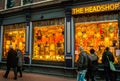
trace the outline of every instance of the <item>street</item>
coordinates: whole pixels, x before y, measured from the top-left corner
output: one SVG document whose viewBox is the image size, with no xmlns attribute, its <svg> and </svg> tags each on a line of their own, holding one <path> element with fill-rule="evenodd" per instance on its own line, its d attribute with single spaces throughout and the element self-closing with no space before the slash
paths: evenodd
<svg viewBox="0 0 120 81">
<path fill-rule="evenodd" d="M 32 73 L 24 73 L 23 71 L 23 77 L 21 78 L 19 77 L 19 73 L 18 75 L 18 79 L 15 81 L 49 81 L 49 80 L 52 81 L 76 81 L 76 79 L 74 78 L 63 77 L 59 76 L 47 75 L 40 74 Z M 0 70 L 0 81 L 14 81 L 16 80 L 13 80 L 14 74 L 13 76 L 13 71 L 11 70 L 7 79 L 3 78 L 3 76 L 5 72 L 5 70 Z"/>
</svg>

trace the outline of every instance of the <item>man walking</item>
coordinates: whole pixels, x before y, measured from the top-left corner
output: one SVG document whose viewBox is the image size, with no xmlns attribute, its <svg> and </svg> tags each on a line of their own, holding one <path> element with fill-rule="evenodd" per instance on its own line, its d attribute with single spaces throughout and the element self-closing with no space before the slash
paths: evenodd
<svg viewBox="0 0 120 81">
<path fill-rule="evenodd" d="M 8 52 L 7 58 L 7 62 L 6 66 L 7 64 L 7 68 L 6 72 L 3 77 L 6 78 L 7 78 L 10 70 L 12 68 L 14 72 L 14 80 L 18 79 L 17 78 L 17 62 L 18 64 L 17 59 L 17 53 L 13 48 L 11 44 L 10 47 L 8 48 L 10 48 Z"/>
<path fill-rule="evenodd" d="M 77 74 L 78 72 L 77 77 L 77 81 L 87 81 L 85 79 L 86 71 L 87 73 L 88 61 L 89 61 L 87 53 L 84 51 L 83 47 L 80 46 L 79 50 L 80 49 L 79 59 L 78 57 L 77 66 Z"/>
</svg>

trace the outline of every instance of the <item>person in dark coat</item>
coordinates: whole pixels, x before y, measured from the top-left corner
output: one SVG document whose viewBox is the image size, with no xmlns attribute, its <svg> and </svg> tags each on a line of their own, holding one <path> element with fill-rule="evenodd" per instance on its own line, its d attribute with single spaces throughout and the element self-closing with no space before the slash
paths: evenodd
<svg viewBox="0 0 120 81">
<path fill-rule="evenodd" d="M 7 68 L 6 72 L 3 77 L 6 78 L 7 78 L 10 70 L 12 68 L 14 72 L 14 80 L 18 79 L 17 78 L 17 62 L 18 64 L 17 59 L 17 53 L 13 48 L 11 44 L 10 47 L 8 48 L 10 48 L 8 52 L 7 59 L 7 65 L 6 63 Z"/>
<path fill-rule="evenodd" d="M 86 81 L 86 79 L 85 78 L 88 66 L 89 59 L 87 54 L 84 50 L 82 46 L 79 47 L 80 51 L 79 57 L 77 63 L 77 70 L 76 68 L 77 74 L 77 81 Z"/>
<path fill-rule="evenodd" d="M 108 61 L 108 58 L 109 58 L 110 61 L 114 62 L 114 56 L 113 55 L 112 52 L 110 52 L 109 47 L 106 47 L 105 51 L 103 52 L 103 55 L 102 55 L 102 62 L 104 66 L 105 78 L 106 78 L 106 81 L 117 81 L 115 80 L 114 72 L 110 70 L 109 61 Z M 107 57 L 109 57 L 107 58 Z"/>
<path fill-rule="evenodd" d="M 96 54 L 94 49 L 90 49 L 89 62 L 89 64 L 87 74 L 87 81 L 95 81 L 95 77 L 97 70 L 98 60 L 98 56 Z"/>
</svg>

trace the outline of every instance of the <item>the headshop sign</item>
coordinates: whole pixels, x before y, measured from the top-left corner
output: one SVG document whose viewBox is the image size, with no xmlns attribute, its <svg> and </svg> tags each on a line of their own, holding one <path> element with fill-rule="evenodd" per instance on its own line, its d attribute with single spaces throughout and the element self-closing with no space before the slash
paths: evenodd
<svg viewBox="0 0 120 81">
<path fill-rule="evenodd" d="M 105 4 L 100 5 L 88 6 L 76 8 L 72 8 L 72 13 L 73 15 L 82 14 L 89 13 L 100 12 L 107 11 L 120 10 L 120 2 L 116 2 L 118 3 Z"/>
</svg>

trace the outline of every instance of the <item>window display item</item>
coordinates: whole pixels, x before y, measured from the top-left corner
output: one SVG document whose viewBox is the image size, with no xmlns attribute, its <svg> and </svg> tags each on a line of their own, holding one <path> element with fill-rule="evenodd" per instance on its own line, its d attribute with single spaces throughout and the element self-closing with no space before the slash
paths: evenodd
<svg viewBox="0 0 120 81">
<path fill-rule="evenodd" d="M 99 62 L 101 63 L 101 59 L 103 52 L 106 46 L 107 47 L 113 47 L 112 50 L 113 53 L 115 58 L 118 58 L 115 55 L 115 48 L 118 48 L 118 22 L 113 21 L 115 22 L 110 21 L 112 22 L 93 22 L 87 23 L 89 22 L 85 23 L 76 23 L 75 26 L 75 45 L 76 45 L 80 46 L 83 46 L 88 53 L 90 52 L 88 51 L 92 48 L 94 48 L 99 58 Z M 75 51 L 76 51 L 80 52 L 78 51 L 80 50 L 76 49 L 76 46 L 75 47 Z M 75 59 L 77 62 L 76 58 L 77 60 L 77 56 L 75 54 Z M 117 62 L 115 59 L 115 63 Z"/>
<path fill-rule="evenodd" d="M 34 37 L 33 44 L 34 42 L 33 47 L 33 55 L 32 59 L 34 60 L 49 61 L 55 61 L 59 62 L 60 61 L 64 61 L 64 33 L 63 35 L 64 28 L 64 24 L 59 23 L 60 21 L 61 23 L 62 18 L 61 20 L 55 19 L 56 20 L 52 19 L 54 20 L 39 21 L 33 22 L 34 30 Z M 58 23 L 59 24 L 56 24 L 54 23 Z M 35 48 L 40 48 L 38 49 Z"/>
<path fill-rule="evenodd" d="M 26 32 L 25 25 L 24 23 L 19 23 L 21 24 L 6 25 L 2 28 L 4 28 L 4 36 L 3 34 L 4 39 L 3 43 L 4 47 L 3 51 L 4 50 L 3 58 L 6 58 L 7 57 L 7 53 L 9 49 L 9 45 L 12 45 L 14 50 L 15 49 L 16 49 L 17 46 L 23 53 L 24 55 L 25 49 L 25 37 L 26 33 L 25 30 Z"/>
</svg>

